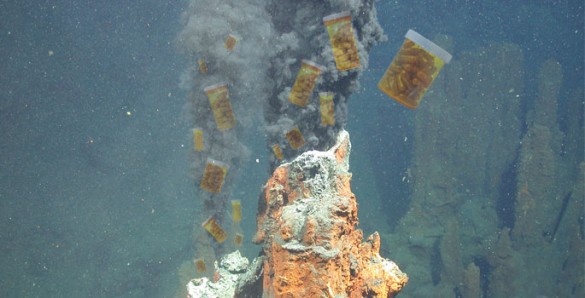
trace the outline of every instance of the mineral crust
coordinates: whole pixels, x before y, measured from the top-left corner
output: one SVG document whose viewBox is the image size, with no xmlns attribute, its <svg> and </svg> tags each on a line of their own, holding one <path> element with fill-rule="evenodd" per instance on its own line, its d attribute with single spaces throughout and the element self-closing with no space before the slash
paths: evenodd
<svg viewBox="0 0 585 298">
<path fill-rule="evenodd" d="M 256 243 L 263 243 L 264 256 L 262 278 L 263 297 L 392 297 L 399 292 L 408 280 L 407 275 L 401 272 L 397 265 L 379 255 L 380 238 L 377 233 L 370 236 L 363 242 L 363 232 L 357 229 L 358 219 L 357 215 L 358 209 L 356 198 L 350 188 L 349 157 L 351 146 L 348 132 L 341 131 L 336 144 L 327 152 L 310 151 L 301 155 L 291 162 L 283 164 L 276 169 L 265 186 L 259 205 L 257 234 L 254 239 Z"/>
<path fill-rule="evenodd" d="M 229 269 L 223 260 L 216 270 L 217 281 L 213 282 L 206 279 L 192 280 L 189 284 L 189 297 L 257 297 L 393 297 L 401 290 L 408 280 L 407 275 L 401 271 L 395 263 L 380 256 L 380 237 L 376 232 L 364 241 L 362 231 L 358 229 L 358 204 L 350 187 L 349 156 L 351 145 L 347 131 L 341 131 L 335 145 L 327 152 L 307 151 L 290 162 L 277 167 L 268 181 L 260 198 L 255 242 L 264 246 L 261 255 L 247 268 L 247 260 L 236 261 L 242 258 L 233 254 L 225 257 L 234 259 L 233 263 L 244 263 L 237 270 Z"/>
</svg>

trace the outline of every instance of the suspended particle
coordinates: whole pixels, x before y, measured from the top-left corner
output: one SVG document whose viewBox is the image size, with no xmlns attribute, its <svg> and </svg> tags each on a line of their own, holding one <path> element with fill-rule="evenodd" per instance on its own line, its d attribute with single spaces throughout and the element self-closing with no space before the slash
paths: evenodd
<svg viewBox="0 0 585 298">
<path fill-rule="evenodd" d="M 198 128 L 194 128 L 193 131 L 193 133 L 194 147 L 196 151 L 202 151 L 204 150 L 203 135 L 203 130 Z"/>
<path fill-rule="evenodd" d="M 280 144 L 275 144 L 271 146 L 274 154 L 278 160 L 282 160 L 283 158 L 283 153 L 279 145 Z"/>
<path fill-rule="evenodd" d="M 320 92 L 320 103 L 321 121 L 321 125 L 326 126 L 331 126 L 335 125 L 334 104 L 333 97 L 334 99 L 334 92 Z"/>
<path fill-rule="evenodd" d="M 230 34 L 229 34 L 225 41 L 224 46 L 227 50 L 227 51 L 231 53 L 235 47 L 238 41 L 236 37 L 234 35 Z"/>
<path fill-rule="evenodd" d="M 224 229 L 219 225 L 216 219 L 212 216 L 205 221 L 202 225 L 208 233 L 212 235 L 218 243 L 222 243 L 226 240 L 228 236 Z"/>
<path fill-rule="evenodd" d="M 293 128 L 293 129 L 289 131 L 286 135 L 287 140 L 288 138 L 289 143 L 294 150 L 296 150 L 304 145 L 304 139 L 302 134 L 298 128 Z"/>
<path fill-rule="evenodd" d="M 205 190 L 213 193 L 217 193 L 221 192 L 221 189 L 227 174 L 228 166 L 221 162 L 212 159 L 208 159 L 206 165 L 202 179 L 200 185 L 201 188 Z"/>
<path fill-rule="evenodd" d="M 241 246 L 243 242 L 243 238 L 244 236 L 242 234 L 238 233 L 236 233 L 234 239 L 234 244 L 239 247 L 240 246 Z"/>
<path fill-rule="evenodd" d="M 307 105 L 310 97 L 316 84 L 318 77 L 322 71 L 323 67 L 310 61 L 306 60 L 302 60 L 301 67 L 297 75 L 295 82 L 289 95 L 289 101 L 299 106 L 304 107 Z"/>
<path fill-rule="evenodd" d="M 196 269 L 197 272 L 200 273 L 206 272 L 206 266 L 205 261 L 201 258 L 197 258 L 199 259 L 195 259 L 194 262 Z"/>
<path fill-rule="evenodd" d="M 234 127 L 236 122 L 234 117 L 227 86 L 224 82 L 220 84 L 212 85 L 205 88 L 204 90 L 209 100 L 214 117 L 216 123 L 219 130 L 223 131 Z"/>
<path fill-rule="evenodd" d="M 231 201 L 232 209 L 232 217 L 233 221 L 237 223 L 241 222 L 242 218 L 241 200 L 233 200 Z"/>
</svg>

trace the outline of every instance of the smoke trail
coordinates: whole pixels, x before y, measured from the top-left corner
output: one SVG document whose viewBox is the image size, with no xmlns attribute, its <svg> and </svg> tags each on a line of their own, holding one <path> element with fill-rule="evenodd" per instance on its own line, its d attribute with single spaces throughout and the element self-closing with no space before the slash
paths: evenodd
<svg viewBox="0 0 585 298">
<path fill-rule="evenodd" d="M 285 159 L 290 159 L 307 150 L 317 149 L 324 150 L 335 142 L 335 135 L 345 125 L 347 112 L 347 97 L 358 88 L 357 76 L 368 65 L 367 52 L 371 46 L 383 38 L 382 30 L 377 21 L 374 0 L 287 1 L 265 0 L 230 1 L 226 0 L 192 0 L 183 17 L 184 28 L 179 36 L 181 46 L 192 63 L 182 78 L 182 87 L 188 90 L 188 109 L 195 126 L 205 130 L 205 151 L 193 153 L 193 171 L 196 185 L 201 179 L 207 158 L 212 158 L 230 165 L 222 193 L 214 195 L 200 190 L 199 196 L 204 200 L 205 215 L 213 215 L 222 223 L 233 178 L 238 175 L 237 170 L 250 154 L 240 138 L 243 131 L 254 126 L 263 126 L 266 131 L 268 145 L 281 144 Z M 322 20 L 324 16 L 342 11 L 349 11 L 352 17 L 361 64 L 359 69 L 341 72 L 336 70 L 329 38 Z M 288 96 L 303 58 L 324 66 L 319 82 L 307 107 L 302 108 L 288 102 Z M 237 122 L 236 127 L 221 132 L 217 128 L 204 88 L 222 82 L 227 83 L 231 102 Z M 335 102 L 336 125 L 332 127 L 321 127 L 316 91 L 332 91 L 336 93 Z M 307 143 L 298 150 L 291 149 L 284 136 L 292 127 L 299 127 Z M 232 53 L 223 46 L 229 33 L 239 39 Z M 197 62 L 201 58 L 207 65 L 208 71 L 204 74 L 198 71 Z M 221 246 L 214 246 L 215 254 L 221 254 Z M 273 158 L 271 168 L 276 166 L 277 161 Z"/>
<path fill-rule="evenodd" d="M 368 51 L 374 44 L 383 39 L 382 30 L 377 21 L 374 1 L 346 1 L 339 0 L 335 1 L 270 1 L 267 5 L 278 41 L 286 48 L 273 56 L 270 69 L 273 85 L 267 97 L 264 114 L 268 136 L 268 144 L 279 143 L 284 149 L 285 158 L 290 159 L 307 150 L 325 150 L 333 144 L 338 131 L 345 126 L 347 113 L 347 100 L 350 94 L 359 88 L 357 79 L 362 70 L 366 69 L 368 64 Z M 335 104 L 336 126 L 323 128 L 320 124 L 319 106 L 315 91 L 307 107 L 301 108 L 288 102 L 288 97 L 302 58 L 307 59 L 325 67 L 321 74 L 320 82 L 316 89 L 323 91 L 332 91 L 336 93 Z M 322 17 L 342 11 L 351 11 L 361 65 L 360 69 L 340 72 L 336 70 L 328 34 L 323 24 Z M 294 126 L 299 127 L 307 143 L 300 152 L 289 148 L 283 138 L 284 134 Z M 273 169 L 275 165 L 274 159 L 272 165 Z"/>
</svg>

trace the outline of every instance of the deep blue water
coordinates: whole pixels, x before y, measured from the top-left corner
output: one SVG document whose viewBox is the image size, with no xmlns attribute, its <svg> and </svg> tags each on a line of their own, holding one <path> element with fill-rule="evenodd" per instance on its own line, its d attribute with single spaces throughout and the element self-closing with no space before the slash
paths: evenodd
<svg viewBox="0 0 585 298">
<path fill-rule="evenodd" d="M 348 130 L 357 129 L 368 132 L 364 134 L 352 133 L 353 142 L 371 144 L 360 153 L 371 156 L 377 161 L 374 165 L 380 167 L 374 171 L 383 173 L 391 168 L 393 172 L 376 185 L 396 200 L 401 201 L 392 210 L 388 220 L 390 225 L 394 224 L 407 209 L 408 188 L 401 180 L 409 165 L 412 148 L 413 121 L 415 114 L 389 99 L 378 90 L 376 85 L 394 55 L 399 49 L 404 33 L 409 29 L 414 29 L 430 37 L 439 34 L 446 34 L 454 38 L 455 48 L 454 57 L 465 51 L 488 46 L 493 43 L 510 42 L 519 44 L 524 52 L 526 73 L 525 86 L 526 97 L 533 98 L 537 95 L 537 72 L 540 64 L 532 61 L 543 61 L 552 57 L 567 66 L 563 69 L 565 78 L 558 105 L 563 106 L 568 97 L 567 90 L 584 85 L 583 69 L 584 53 L 583 30 L 584 32 L 583 5 L 577 1 L 541 1 L 537 4 L 520 1 L 494 1 L 488 3 L 484 1 L 416 1 L 407 4 L 396 1 L 384 1 L 376 3 L 380 22 L 390 41 L 373 49 L 370 54 L 370 66 L 361 79 L 363 91 L 355 95 L 350 102 Z M 359 175 L 354 175 L 354 187 L 360 187 Z M 372 110 L 379 114 L 376 118 L 368 116 Z M 531 105 L 533 101 L 527 100 L 523 105 Z M 388 121 L 373 121 L 382 118 Z M 529 107 L 524 106 L 524 112 Z M 563 120 L 562 113 L 559 117 Z"/>
<path fill-rule="evenodd" d="M 186 94 L 178 86 L 180 74 L 187 68 L 186 59 L 177 48 L 176 37 L 181 28 L 180 15 L 187 3 L 158 1 L 14 1 L 0 0 L 0 297 L 171 297 L 180 286 L 177 275 L 179 266 L 193 255 L 191 232 L 198 206 L 189 170 L 190 123 L 183 110 Z M 411 159 L 415 112 L 404 108 L 379 92 L 376 85 L 401 43 L 405 32 L 411 28 L 430 36 L 446 33 L 455 39 L 453 55 L 503 41 L 517 43 L 525 53 L 526 88 L 528 97 L 536 95 L 538 62 L 553 57 L 564 66 L 564 81 L 559 104 L 563 106 L 567 91 L 584 84 L 584 18 L 582 1 L 377 1 L 378 17 L 389 41 L 372 48 L 370 67 L 361 77 L 362 90 L 351 97 L 348 126 L 354 147 L 352 160 L 376 159 L 375 169 L 352 164 L 354 193 L 359 197 L 373 187 L 386 198 L 370 205 L 392 205 L 385 220 L 362 217 L 361 224 L 368 234 L 375 229 L 390 231 L 409 206 L 409 188 L 402 181 Z M 268 174 L 265 160 L 268 155 L 262 135 L 251 135 L 251 148 L 255 150 L 237 191 L 246 207 L 243 227 L 248 236 L 254 233 L 257 195 Z M 247 244 L 243 250 L 249 258 L 255 256 L 258 248 Z M 376 181 L 359 178 L 372 171 L 380 174 Z M 368 117 L 374 110 L 378 117 Z"/>
</svg>

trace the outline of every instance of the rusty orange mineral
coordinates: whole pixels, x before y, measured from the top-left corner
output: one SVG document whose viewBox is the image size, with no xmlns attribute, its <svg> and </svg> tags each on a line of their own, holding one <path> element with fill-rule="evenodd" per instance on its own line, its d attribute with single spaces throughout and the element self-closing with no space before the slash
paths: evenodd
<svg viewBox="0 0 585 298">
<path fill-rule="evenodd" d="M 257 221 L 257 232 L 253 242 L 263 243 L 264 259 L 262 269 L 262 297 L 394 297 L 408 281 L 407 275 L 401 271 L 395 263 L 380 256 L 380 237 L 376 232 L 364 241 L 362 232 L 357 227 L 357 200 L 350 187 L 349 159 L 350 145 L 348 132 L 342 131 L 336 145 L 324 155 L 307 152 L 291 162 L 279 166 L 268 180 L 261 198 Z M 316 175 L 320 177 L 330 177 L 325 181 L 315 179 Z"/>
</svg>

